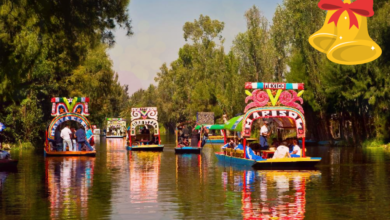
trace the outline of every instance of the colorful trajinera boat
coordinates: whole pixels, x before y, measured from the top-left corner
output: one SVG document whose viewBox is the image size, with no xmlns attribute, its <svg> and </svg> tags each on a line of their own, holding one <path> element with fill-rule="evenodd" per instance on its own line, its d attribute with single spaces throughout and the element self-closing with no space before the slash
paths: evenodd
<svg viewBox="0 0 390 220">
<path fill-rule="evenodd" d="M 123 118 L 107 118 L 106 139 L 107 138 L 122 138 L 126 137 L 126 120 Z"/>
<path fill-rule="evenodd" d="M 189 154 L 193 153 L 197 154 L 201 153 L 201 147 L 200 134 L 198 134 L 198 132 L 192 134 L 191 138 L 188 130 L 188 135 L 187 137 L 179 135 L 179 129 L 192 124 L 192 126 L 195 122 L 190 121 L 192 122 L 185 122 L 179 123 L 176 127 L 175 132 L 176 142 L 175 153 L 180 154 Z M 184 143 L 189 143 L 187 144 Z"/>
<path fill-rule="evenodd" d="M 44 153 L 45 156 L 96 156 L 96 150 L 90 151 L 83 151 L 78 150 L 78 146 L 76 147 L 77 151 L 55 151 L 55 133 L 59 131 L 62 123 L 72 121 L 82 125 L 86 131 L 87 127 L 91 128 L 91 125 L 89 121 L 85 116 L 89 116 L 88 107 L 89 97 L 81 97 L 69 98 L 61 97 L 51 98 L 52 106 L 52 111 L 51 116 L 55 117 L 51 122 L 46 133 Z"/>
<path fill-rule="evenodd" d="M 249 166 L 260 169 L 312 169 L 322 159 L 318 157 L 307 157 L 305 151 L 305 145 L 306 123 L 304 116 L 304 111 L 301 105 L 303 102 L 302 95 L 304 91 L 304 85 L 300 83 L 246 83 L 245 89 L 254 89 L 253 93 L 247 90 L 246 103 L 251 102 L 245 107 L 244 114 L 232 130 L 240 131 L 243 139 L 243 150 L 238 150 L 224 149 L 224 152 L 220 152 L 216 153 L 217 159 L 226 164 L 239 164 Z M 291 127 L 295 129 L 297 139 L 302 139 L 302 154 L 300 157 L 273 159 L 267 157 L 267 153 L 273 153 L 268 151 L 263 153 L 263 157 L 253 156 L 247 142 L 251 140 L 251 136 L 253 123 L 260 119 L 271 119 L 283 127 Z M 299 94 L 294 90 L 300 90 Z"/>
<path fill-rule="evenodd" d="M 158 118 L 158 112 L 156 107 L 143 107 L 141 108 L 132 108 L 131 115 L 131 123 L 128 136 L 129 138 L 128 143 L 127 150 L 136 151 L 163 151 L 164 145 L 161 145 L 160 133 L 159 129 Z M 140 127 L 142 129 L 135 130 Z"/>
</svg>

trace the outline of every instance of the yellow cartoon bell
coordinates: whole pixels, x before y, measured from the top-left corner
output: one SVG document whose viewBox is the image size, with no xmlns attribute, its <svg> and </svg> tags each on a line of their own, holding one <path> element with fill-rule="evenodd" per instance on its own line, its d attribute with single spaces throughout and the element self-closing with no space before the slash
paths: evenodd
<svg viewBox="0 0 390 220">
<path fill-rule="evenodd" d="M 367 26 L 367 17 L 371 17 L 374 13 L 372 9 L 373 7 L 373 0 L 359 0 L 351 4 L 350 0 L 346 0 L 342 3 L 341 0 L 320 0 L 319 7 L 325 10 L 328 10 L 333 12 L 329 19 L 328 24 L 332 24 L 334 22 L 335 27 L 337 27 L 337 37 L 327 52 L 327 58 L 335 63 L 346 65 L 355 65 L 370 62 L 378 58 L 382 52 L 381 48 L 369 37 Z"/>
<path fill-rule="evenodd" d="M 334 13 L 336 11 L 328 11 L 327 14 L 323 27 L 318 31 L 309 37 L 309 41 L 310 45 L 319 51 L 323 53 L 326 53 L 336 40 L 337 34 L 337 27 L 332 23 L 328 23 L 330 18 Z"/>
</svg>

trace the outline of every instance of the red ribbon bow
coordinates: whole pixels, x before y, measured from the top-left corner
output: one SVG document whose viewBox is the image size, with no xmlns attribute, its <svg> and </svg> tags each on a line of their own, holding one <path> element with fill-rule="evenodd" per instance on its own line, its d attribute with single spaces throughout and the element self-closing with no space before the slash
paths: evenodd
<svg viewBox="0 0 390 220">
<path fill-rule="evenodd" d="M 370 17 L 374 15 L 373 6 L 373 0 L 359 0 L 354 2 L 350 4 L 346 3 L 345 4 L 340 0 L 321 0 L 318 5 L 319 8 L 325 10 L 337 10 L 330 18 L 328 23 L 334 22 L 336 26 L 339 19 L 341 15 L 344 11 L 347 11 L 349 15 L 350 21 L 350 28 L 354 25 L 358 28 L 360 27 L 359 26 L 356 15 L 353 13 L 366 17 Z"/>
</svg>

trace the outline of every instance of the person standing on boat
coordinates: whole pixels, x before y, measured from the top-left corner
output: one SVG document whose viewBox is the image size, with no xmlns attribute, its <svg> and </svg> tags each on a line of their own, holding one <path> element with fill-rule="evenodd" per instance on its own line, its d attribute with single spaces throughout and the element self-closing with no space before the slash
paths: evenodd
<svg viewBox="0 0 390 220">
<path fill-rule="evenodd" d="M 75 151 L 77 150 L 76 137 L 76 133 L 75 135 L 76 129 L 72 127 L 71 129 L 70 127 L 71 133 L 72 131 L 71 137 L 72 145 L 73 145 L 72 149 L 69 149 L 69 151 Z"/>
<path fill-rule="evenodd" d="M 55 138 L 56 150 L 58 151 L 62 151 L 63 147 L 63 137 L 62 139 L 60 129 L 56 129 L 55 134 Z"/>
<path fill-rule="evenodd" d="M 72 148 L 71 137 L 72 132 L 71 131 L 68 124 L 66 124 L 64 128 L 61 131 L 61 135 L 60 135 L 63 140 L 63 149 L 64 153 L 66 150 L 66 146 L 70 147 L 69 148 L 69 150 L 70 152 Z"/>
<path fill-rule="evenodd" d="M 260 140 L 261 150 L 268 150 L 269 148 L 268 142 L 267 141 L 267 137 L 270 135 L 268 123 L 269 123 L 268 120 L 264 120 L 264 123 L 260 130 Z"/>
<path fill-rule="evenodd" d="M 183 138 L 189 138 L 189 131 L 186 125 L 184 125 L 182 130 L 183 136 Z"/>
<path fill-rule="evenodd" d="M 81 151 L 84 144 L 88 147 L 90 151 L 93 151 L 93 148 L 92 148 L 87 140 L 86 135 L 86 133 L 83 126 L 80 125 L 79 129 L 76 131 L 76 135 L 79 151 Z"/>
<path fill-rule="evenodd" d="M 93 134 L 93 133 L 90 127 L 88 125 L 87 127 L 87 133 L 86 131 L 87 142 L 91 145 L 89 146 L 94 145 Z"/>
</svg>

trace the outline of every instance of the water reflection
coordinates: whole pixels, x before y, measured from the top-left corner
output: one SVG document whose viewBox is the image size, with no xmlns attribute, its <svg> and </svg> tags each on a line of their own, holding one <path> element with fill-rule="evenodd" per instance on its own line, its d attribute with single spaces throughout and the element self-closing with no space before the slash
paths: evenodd
<svg viewBox="0 0 390 220">
<path fill-rule="evenodd" d="M 251 219 L 255 218 L 264 219 L 303 219 L 305 215 L 306 195 L 306 184 L 311 181 L 317 181 L 322 174 L 318 171 L 265 171 L 243 170 L 236 170 L 233 168 L 226 168 L 222 175 L 223 190 L 227 191 L 226 195 L 229 195 L 228 191 L 238 192 L 242 193 L 241 205 L 242 209 L 242 217 L 245 219 Z M 238 205 L 236 200 L 235 204 L 231 201 L 235 198 L 226 199 L 231 206 Z"/>
<path fill-rule="evenodd" d="M 128 164 L 127 160 L 127 156 L 125 146 L 125 139 L 121 138 L 109 138 L 111 139 L 107 139 L 107 148 L 106 152 L 107 156 L 106 155 L 107 161 L 107 167 L 112 170 L 120 170 L 122 171 L 127 169 Z"/>
<path fill-rule="evenodd" d="M 93 178 L 95 158 L 85 157 L 62 157 L 58 158 L 46 158 L 45 164 L 46 170 L 46 178 L 49 195 L 50 209 L 51 214 L 50 215 L 51 219 L 68 218 L 88 218 L 88 203 L 89 191 L 93 183 Z"/>
<path fill-rule="evenodd" d="M 135 152 L 129 151 L 129 159 L 130 181 L 130 203 L 157 203 L 158 191 L 159 178 L 161 162 L 161 156 L 162 152 Z"/>
<path fill-rule="evenodd" d="M 0 172 L 0 191 L 2 191 L 5 181 L 8 175 L 8 172 Z"/>
</svg>

